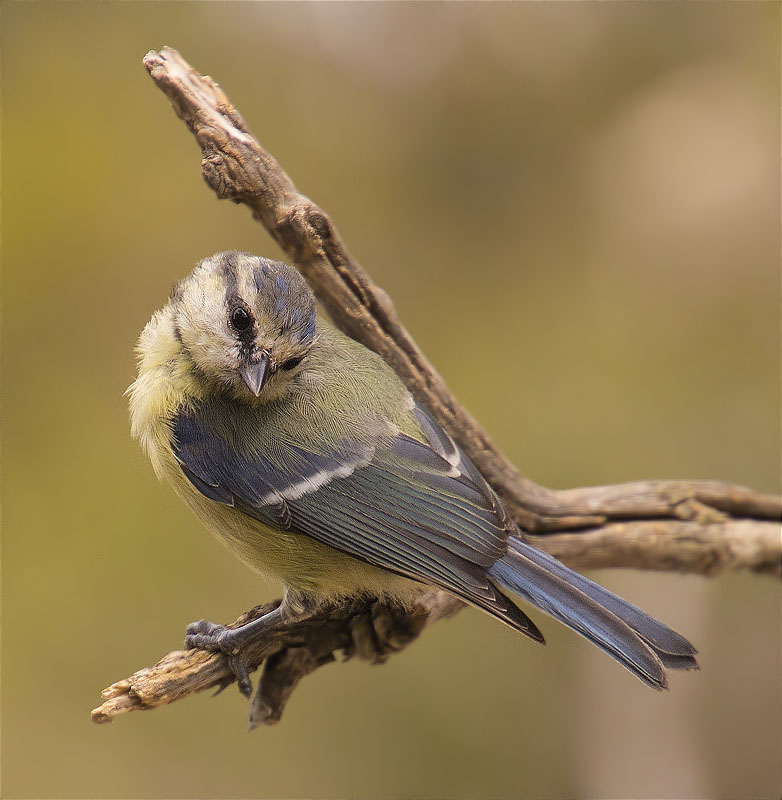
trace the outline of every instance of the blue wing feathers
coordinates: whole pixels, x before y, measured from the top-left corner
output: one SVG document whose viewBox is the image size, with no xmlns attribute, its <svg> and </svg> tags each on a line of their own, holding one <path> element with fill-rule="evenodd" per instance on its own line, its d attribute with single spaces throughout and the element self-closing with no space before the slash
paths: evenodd
<svg viewBox="0 0 782 800">
<path fill-rule="evenodd" d="M 454 587 L 460 582 L 465 583 L 465 574 L 456 576 L 447 564 L 437 561 L 433 553 L 422 549 L 413 542 L 406 542 L 404 550 L 399 550 L 397 536 L 387 536 L 387 529 L 373 519 L 341 509 L 337 514 L 330 510 L 325 512 L 319 508 L 312 510 L 303 503 L 294 516 L 294 524 L 304 532 L 329 544 L 337 549 L 349 552 L 372 563 L 381 563 L 388 568 L 407 576 L 420 579 L 425 574 L 431 582 L 446 584 Z"/>
<path fill-rule="evenodd" d="M 540 642 L 543 637 L 528 617 L 502 595 L 486 576 L 486 568 L 506 551 L 507 521 L 498 514 L 489 491 L 477 489 L 462 477 L 447 477 L 454 466 L 424 444 L 402 434 L 368 461 L 364 449 L 343 442 L 328 455 L 315 454 L 291 443 L 277 444 L 273 455 L 245 456 L 227 443 L 228 437 L 211 430 L 208 416 L 181 414 L 174 424 L 174 451 L 186 475 L 201 493 L 220 502 L 234 501 L 239 510 L 267 524 L 308 535 L 355 557 L 423 582 L 437 585 L 486 610 Z M 326 472 L 334 475 L 314 490 L 286 499 L 291 488 Z M 438 491 L 429 484 L 431 476 L 443 476 L 448 491 Z"/>
<path fill-rule="evenodd" d="M 234 505 L 234 500 L 233 495 L 223 487 L 206 481 L 195 472 L 182 463 L 181 465 L 184 473 L 190 482 L 204 495 L 208 498 L 222 504 L 229 505 Z"/>
<path fill-rule="evenodd" d="M 415 406 L 412 412 L 422 431 L 433 449 L 450 463 L 450 461 L 458 456 L 458 450 L 456 445 L 448 434 L 437 424 L 419 407 Z"/>
</svg>

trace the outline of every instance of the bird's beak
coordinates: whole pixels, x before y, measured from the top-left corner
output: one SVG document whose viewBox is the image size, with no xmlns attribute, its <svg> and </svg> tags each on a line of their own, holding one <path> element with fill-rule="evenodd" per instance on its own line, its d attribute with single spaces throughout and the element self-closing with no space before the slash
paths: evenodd
<svg viewBox="0 0 782 800">
<path fill-rule="evenodd" d="M 268 376 L 268 370 L 269 356 L 264 352 L 257 363 L 247 363 L 240 368 L 239 372 L 246 384 L 249 390 L 258 398 Z"/>
</svg>

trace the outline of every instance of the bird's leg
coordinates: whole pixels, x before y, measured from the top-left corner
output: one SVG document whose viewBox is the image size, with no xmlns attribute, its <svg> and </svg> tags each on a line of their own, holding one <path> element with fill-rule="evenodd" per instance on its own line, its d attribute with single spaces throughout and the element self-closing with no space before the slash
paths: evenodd
<svg viewBox="0 0 782 800">
<path fill-rule="evenodd" d="M 238 627 L 233 628 L 203 620 L 191 623 L 186 630 L 185 645 L 186 649 L 201 649 L 222 652 L 227 656 L 230 668 L 237 680 L 239 690 L 248 699 L 253 691 L 249 675 L 249 668 L 244 653 L 249 644 L 270 634 L 272 630 L 276 629 L 290 621 L 291 615 L 283 601 L 278 607 L 258 618 Z"/>
</svg>

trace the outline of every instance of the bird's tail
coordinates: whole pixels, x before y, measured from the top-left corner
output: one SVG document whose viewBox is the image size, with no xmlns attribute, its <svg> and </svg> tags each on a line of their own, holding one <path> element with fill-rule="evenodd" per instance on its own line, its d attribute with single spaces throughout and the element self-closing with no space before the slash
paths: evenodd
<svg viewBox="0 0 782 800">
<path fill-rule="evenodd" d="M 549 555 L 519 539 L 510 539 L 508 553 L 488 570 L 489 574 L 497 583 L 519 595 L 586 638 L 610 655 L 648 685 L 658 689 L 667 688 L 665 669 L 697 669 L 696 650 L 688 640 L 628 602 L 570 569 Z"/>
</svg>

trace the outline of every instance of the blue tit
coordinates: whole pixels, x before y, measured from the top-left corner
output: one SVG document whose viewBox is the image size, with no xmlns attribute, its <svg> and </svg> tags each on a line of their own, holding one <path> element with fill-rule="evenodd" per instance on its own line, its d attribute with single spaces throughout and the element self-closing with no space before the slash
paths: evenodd
<svg viewBox="0 0 782 800">
<path fill-rule="evenodd" d="M 666 669 L 696 669 L 695 649 L 683 636 L 528 543 L 500 500 L 461 448 L 413 398 L 392 369 L 376 354 L 339 332 L 317 311 L 312 293 L 294 267 L 244 253 L 223 251 L 204 260 L 172 290 L 168 303 L 147 323 L 138 343 L 138 377 L 129 390 L 132 432 L 147 453 L 158 476 L 165 479 L 212 532 L 250 568 L 284 583 L 284 600 L 277 610 L 234 631 L 206 622 L 191 630 L 189 643 L 233 653 L 270 623 L 292 618 L 313 603 L 359 597 L 378 598 L 410 607 L 421 593 L 437 586 L 540 643 L 545 640 L 534 623 L 505 593 L 513 593 L 581 634 L 654 689 L 666 688 Z"/>
</svg>

